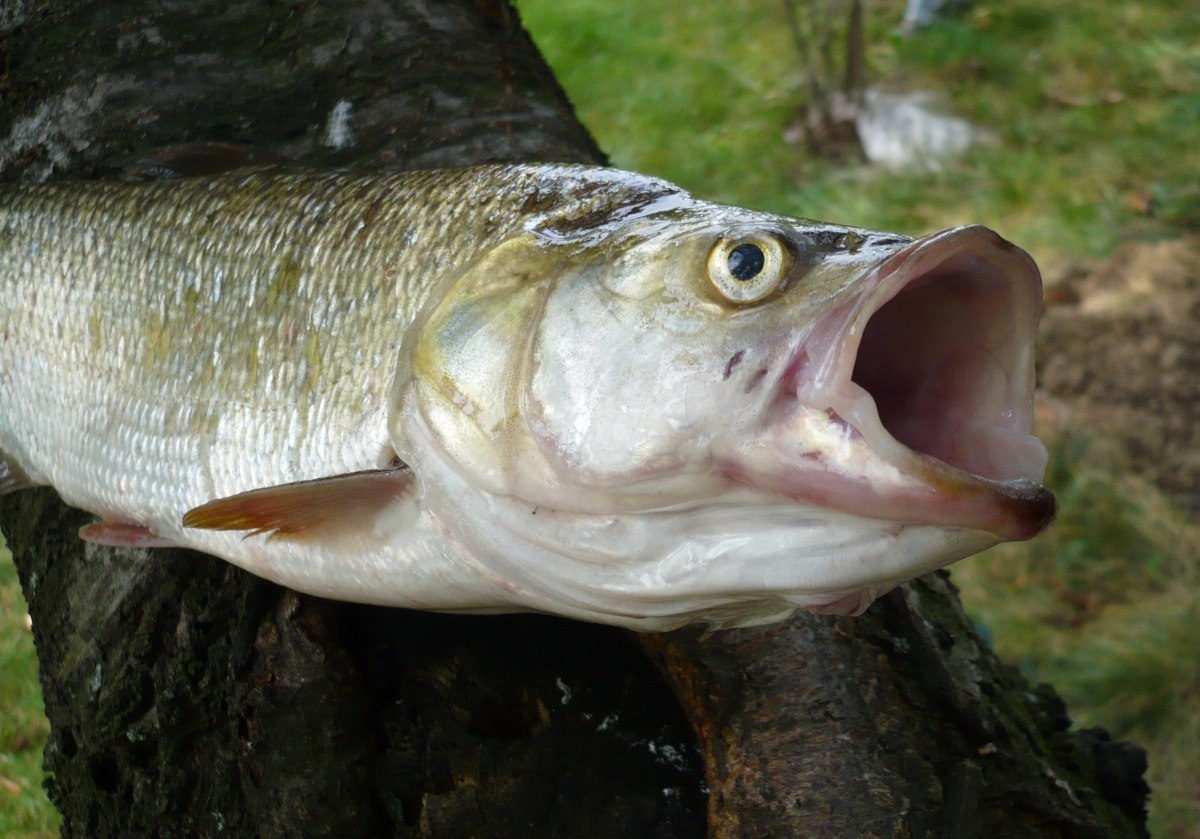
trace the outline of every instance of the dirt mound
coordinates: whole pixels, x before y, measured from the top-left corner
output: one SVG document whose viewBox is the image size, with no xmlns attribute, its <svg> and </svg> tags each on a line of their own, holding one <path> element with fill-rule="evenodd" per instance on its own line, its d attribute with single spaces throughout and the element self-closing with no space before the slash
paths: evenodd
<svg viewBox="0 0 1200 839">
<path fill-rule="evenodd" d="M 1154 480 L 1192 512 L 1200 512 L 1200 236 L 1156 242 L 1126 242 L 1106 261 L 1090 271 L 1079 271 L 1047 286 L 1047 308 L 1040 337 L 1040 383 L 1050 412 L 1067 432 L 1094 430 L 1113 435 L 1126 446 L 1133 468 Z"/>
</svg>

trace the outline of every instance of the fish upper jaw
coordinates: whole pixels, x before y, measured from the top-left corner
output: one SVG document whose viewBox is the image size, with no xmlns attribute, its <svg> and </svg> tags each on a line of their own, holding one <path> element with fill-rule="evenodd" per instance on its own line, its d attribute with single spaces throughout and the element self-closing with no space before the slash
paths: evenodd
<svg viewBox="0 0 1200 839">
<path fill-rule="evenodd" d="M 720 469 L 732 481 L 795 500 L 872 518 L 982 530 L 1004 540 L 1029 538 L 1047 527 L 1057 511 L 1053 495 L 1039 484 L 1046 462 L 1046 449 L 1031 433 L 1034 378 L 1033 344 L 1041 306 L 1041 277 L 1029 256 L 984 227 L 970 226 L 940 232 L 909 244 L 868 267 L 852 290 L 785 355 L 772 377 L 759 431 L 720 459 Z"/>
</svg>

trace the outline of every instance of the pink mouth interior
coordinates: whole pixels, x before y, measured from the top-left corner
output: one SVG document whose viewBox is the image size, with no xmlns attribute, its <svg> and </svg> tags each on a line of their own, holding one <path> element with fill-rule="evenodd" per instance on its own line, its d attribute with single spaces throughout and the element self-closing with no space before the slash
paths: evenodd
<svg viewBox="0 0 1200 839">
<path fill-rule="evenodd" d="M 1045 451 L 1030 435 L 1032 416 L 1030 353 L 1037 314 L 1027 290 L 983 257 L 961 252 L 906 282 L 865 324 L 851 379 L 874 399 L 884 430 L 902 445 L 981 478 L 1003 481 L 1040 477 Z"/>
</svg>

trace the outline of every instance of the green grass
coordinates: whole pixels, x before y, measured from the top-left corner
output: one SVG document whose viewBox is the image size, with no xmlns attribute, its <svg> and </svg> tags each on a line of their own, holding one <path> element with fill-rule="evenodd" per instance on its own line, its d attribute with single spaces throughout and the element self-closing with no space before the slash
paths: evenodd
<svg viewBox="0 0 1200 839">
<path fill-rule="evenodd" d="M 49 837 L 58 835 L 59 816 L 47 799 L 41 787 L 44 774 L 41 768 L 43 747 L 49 728 L 41 698 L 32 635 L 26 627 L 26 608 L 11 558 L 0 535 L 0 837 Z"/>
</svg>

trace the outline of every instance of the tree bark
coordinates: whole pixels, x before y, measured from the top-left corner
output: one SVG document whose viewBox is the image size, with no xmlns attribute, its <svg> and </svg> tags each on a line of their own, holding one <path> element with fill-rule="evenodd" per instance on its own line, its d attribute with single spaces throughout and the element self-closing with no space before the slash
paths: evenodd
<svg viewBox="0 0 1200 839">
<path fill-rule="evenodd" d="M 1045 837 L 1134 836 L 1144 832 L 1145 752 L 1129 743 L 1113 742 L 1100 728 L 1071 733 L 1065 706 L 1049 686 L 1031 687 L 1017 672 L 1001 663 L 973 630 L 944 571 L 921 578 L 886 595 L 861 617 L 830 620 L 807 614 L 773 627 L 706 634 L 680 632 L 644 638 L 645 647 L 669 675 L 696 728 L 710 786 L 710 836 L 735 836 L 1008 838 Z"/>
<path fill-rule="evenodd" d="M 1063 706 L 1048 689 L 1032 690 L 979 643 L 945 578 L 934 576 L 892 594 L 857 621 L 804 616 L 774 627 L 707 634 L 692 630 L 639 638 L 617 630 L 538 616 L 464 618 L 336 603 L 288 592 L 207 556 L 181 551 L 123 551 L 82 545 L 74 533 L 91 519 L 43 489 L 0 498 L 0 516 L 30 604 L 51 734 L 46 753 L 50 792 L 69 836 L 189 835 L 614 836 L 777 836 L 1137 836 L 1143 819 L 1138 752 L 1095 733 L 1069 734 Z M 131 0 L 122 4 L 31 1 L 0 8 L 0 170 L 4 178 L 114 177 L 125 162 L 150 149 L 195 140 L 228 141 L 307 166 L 430 166 L 504 160 L 603 160 L 507 4 L 490 0 L 234 3 Z"/>
</svg>

